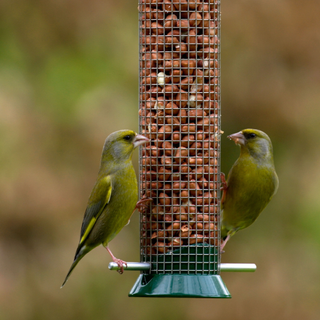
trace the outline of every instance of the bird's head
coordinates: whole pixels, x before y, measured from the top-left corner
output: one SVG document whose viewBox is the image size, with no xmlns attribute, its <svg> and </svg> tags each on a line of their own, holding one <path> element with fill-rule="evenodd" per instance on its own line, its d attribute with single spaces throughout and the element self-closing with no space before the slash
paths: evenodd
<svg viewBox="0 0 320 320">
<path fill-rule="evenodd" d="M 228 136 L 229 139 L 234 141 L 235 143 L 241 147 L 241 152 L 249 152 L 249 154 L 255 158 L 273 158 L 273 150 L 271 141 L 268 135 L 261 130 L 253 129 L 245 129 L 241 131 Z"/>
<path fill-rule="evenodd" d="M 108 161 L 125 161 L 131 158 L 133 150 L 140 145 L 141 145 L 150 141 L 147 137 L 138 134 L 131 130 L 120 130 L 110 134 L 107 138 L 104 145 L 103 152 L 103 160 Z"/>
</svg>

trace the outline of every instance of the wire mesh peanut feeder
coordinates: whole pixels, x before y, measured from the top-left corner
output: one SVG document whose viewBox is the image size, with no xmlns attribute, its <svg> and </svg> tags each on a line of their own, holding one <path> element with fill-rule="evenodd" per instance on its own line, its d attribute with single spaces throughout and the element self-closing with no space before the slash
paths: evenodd
<svg viewBox="0 0 320 320">
<path fill-rule="evenodd" d="M 212 297 L 228 298 L 230 295 L 220 276 L 222 265 L 220 261 L 220 143 L 221 128 L 220 117 L 220 0 L 139 0 L 139 34 L 140 52 L 139 57 L 140 67 L 139 88 L 140 92 L 139 107 L 139 132 L 151 139 L 151 143 L 140 150 L 140 198 L 152 198 L 152 203 L 140 213 L 140 235 L 141 263 L 128 263 L 129 268 L 142 271 L 129 296 Z M 229 271 L 235 268 L 224 266 Z"/>
</svg>

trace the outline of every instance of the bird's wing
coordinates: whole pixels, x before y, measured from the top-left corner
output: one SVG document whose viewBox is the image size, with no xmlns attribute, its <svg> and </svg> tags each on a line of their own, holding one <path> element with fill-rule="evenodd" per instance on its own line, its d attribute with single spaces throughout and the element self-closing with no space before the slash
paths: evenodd
<svg viewBox="0 0 320 320">
<path fill-rule="evenodd" d="M 112 190 L 112 180 L 110 174 L 98 180 L 92 191 L 90 196 L 89 201 L 84 217 L 81 230 L 80 245 L 86 240 L 97 220 L 109 202 L 111 198 Z"/>
</svg>

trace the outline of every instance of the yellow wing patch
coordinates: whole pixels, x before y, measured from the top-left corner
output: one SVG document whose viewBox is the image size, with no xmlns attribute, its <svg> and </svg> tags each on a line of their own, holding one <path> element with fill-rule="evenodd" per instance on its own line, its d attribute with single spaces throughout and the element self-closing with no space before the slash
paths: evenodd
<svg viewBox="0 0 320 320">
<path fill-rule="evenodd" d="M 106 204 L 108 204 L 110 200 L 112 192 L 112 185 L 110 180 L 110 187 L 107 192 L 106 199 Z"/>
<path fill-rule="evenodd" d="M 90 222 L 85 232 L 80 241 L 80 244 L 86 239 L 89 233 L 92 229 L 97 219 L 94 217 L 93 217 Z"/>
<path fill-rule="evenodd" d="M 91 214 L 91 218 L 81 238 L 80 243 L 81 244 L 86 240 L 89 234 L 93 228 L 97 220 L 98 219 L 105 208 L 106 205 L 110 202 L 112 191 L 112 181 L 110 176 L 107 176 L 102 179 L 96 185 L 90 198 L 93 197 L 96 203 L 101 203 L 88 215 L 88 219 Z"/>
</svg>

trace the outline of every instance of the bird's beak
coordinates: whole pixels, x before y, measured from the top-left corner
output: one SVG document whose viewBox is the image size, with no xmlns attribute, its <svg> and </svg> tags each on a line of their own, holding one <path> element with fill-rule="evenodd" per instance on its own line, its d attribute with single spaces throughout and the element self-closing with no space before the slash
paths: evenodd
<svg viewBox="0 0 320 320">
<path fill-rule="evenodd" d="M 133 142 L 134 148 L 138 147 L 138 146 L 146 143 L 150 141 L 150 139 L 142 135 L 138 134 L 137 134 L 134 139 Z"/>
<path fill-rule="evenodd" d="M 234 141 L 235 143 L 236 144 L 242 146 L 240 145 L 245 145 L 245 142 L 246 140 L 244 136 L 241 131 L 236 133 L 235 133 L 228 136 L 229 139 Z"/>
</svg>

